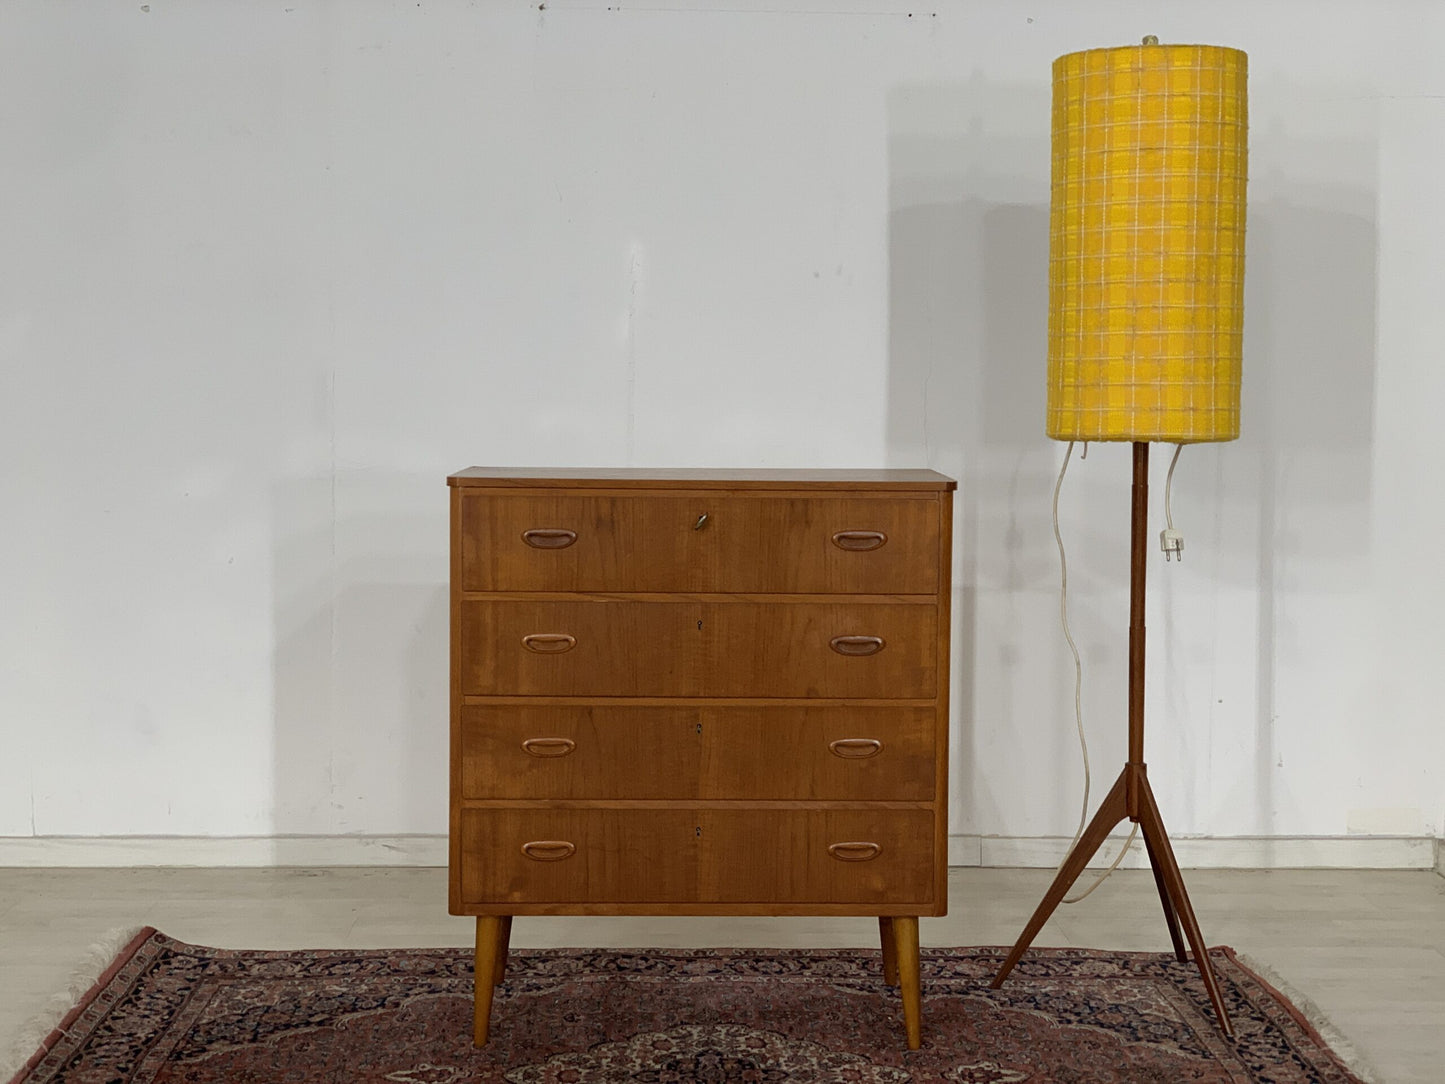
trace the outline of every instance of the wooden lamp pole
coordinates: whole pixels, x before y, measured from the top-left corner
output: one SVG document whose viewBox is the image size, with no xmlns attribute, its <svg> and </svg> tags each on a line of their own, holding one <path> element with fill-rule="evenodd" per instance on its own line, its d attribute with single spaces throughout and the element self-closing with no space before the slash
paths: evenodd
<svg viewBox="0 0 1445 1084">
<path fill-rule="evenodd" d="M 1180 928 L 1182 924 L 1220 1026 L 1226 1037 L 1233 1034 L 1229 1016 L 1178 866 L 1149 783 L 1144 756 L 1145 648 L 1145 591 L 1147 556 L 1148 442 L 1136 441 L 1133 445 L 1128 713 L 1129 727 L 1128 760 L 1119 777 L 1060 868 L 1049 889 L 992 982 L 993 988 L 999 988 L 1085 867 L 1115 827 L 1126 819 L 1140 825 L 1177 959 L 1186 960 Z"/>
</svg>

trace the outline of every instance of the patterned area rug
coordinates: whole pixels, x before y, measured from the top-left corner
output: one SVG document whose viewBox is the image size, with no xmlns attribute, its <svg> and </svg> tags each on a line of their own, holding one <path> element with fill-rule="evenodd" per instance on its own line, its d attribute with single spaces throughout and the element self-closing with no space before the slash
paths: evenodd
<svg viewBox="0 0 1445 1084">
<path fill-rule="evenodd" d="M 479 1052 L 470 1045 L 472 963 L 467 949 L 231 951 L 191 946 L 146 929 L 127 947 L 11 1084 L 235 1084 L 341 1082 L 561 1084 L 828 1084 L 1056 1084 L 1060 1082 L 1358 1082 L 1284 998 L 1240 964 L 1228 948 L 1212 952 L 1238 1034 L 1227 1041 L 1216 1031 L 1198 972 L 1168 955 L 1060 949 L 1031 951 L 1001 991 L 988 988 L 1002 950 L 983 948 L 923 950 L 924 1048 L 906 1051 L 897 992 L 882 985 L 878 953 L 864 950 L 555 950 L 515 952 L 494 1004 L 491 1044 Z"/>
</svg>

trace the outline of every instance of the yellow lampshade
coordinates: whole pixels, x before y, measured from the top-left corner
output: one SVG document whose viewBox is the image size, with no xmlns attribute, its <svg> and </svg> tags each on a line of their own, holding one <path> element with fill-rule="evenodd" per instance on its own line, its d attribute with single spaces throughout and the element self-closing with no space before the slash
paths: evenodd
<svg viewBox="0 0 1445 1084">
<path fill-rule="evenodd" d="M 1231 440 L 1239 436 L 1247 141 L 1246 54 L 1216 46 L 1147 44 L 1067 54 L 1053 64 L 1052 170 L 1047 434 L 1057 440 L 1194 442 Z"/>
</svg>

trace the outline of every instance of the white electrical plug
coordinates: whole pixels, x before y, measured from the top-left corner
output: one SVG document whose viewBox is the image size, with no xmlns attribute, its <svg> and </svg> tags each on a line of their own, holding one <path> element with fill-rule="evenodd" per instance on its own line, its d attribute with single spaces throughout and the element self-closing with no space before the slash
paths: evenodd
<svg viewBox="0 0 1445 1084">
<path fill-rule="evenodd" d="M 1161 549 L 1164 553 L 1167 561 L 1172 560 L 1176 554 L 1181 562 L 1184 545 L 1183 532 L 1170 528 L 1161 531 L 1160 541 Z"/>
</svg>

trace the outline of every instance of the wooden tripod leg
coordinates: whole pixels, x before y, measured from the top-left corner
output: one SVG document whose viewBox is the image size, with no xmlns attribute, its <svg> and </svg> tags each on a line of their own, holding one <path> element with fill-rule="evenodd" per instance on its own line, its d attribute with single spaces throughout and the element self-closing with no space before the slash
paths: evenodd
<svg viewBox="0 0 1445 1084">
<path fill-rule="evenodd" d="M 1222 1032 L 1227 1038 L 1233 1035 L 1232 1027 L 1210 959 L 1156 803 L 1147 779 L 1140 776 L 1140 824 L 1156 864 L 1156 872 L 1163 880 L 1193 952 L 1199 970 Z"/>
<path fill-rule="evenodd" d="M 886 986 L 898 986 L 898 965 L 893 923 L 893 919 L 886 916 L 880 916 L 879 921 L 883 976 Z"/>
<path fill-rule="evenodd" d="M 910 916 L 898 916 L 891 920 L 899 978 L 908 1048 L 914 1050 L 921 1048 L 921 997 L 918 918 Z"/>
<path fill-rule="evenodd" d="M 509 952 L 509 945 L 513 916 L 501 916 L 498 934 L 498 947 L 495 968 L 493 976 L 493 985 L 499 984 L 504 981 Z"/>
<path fill-rule="evenodd" d="M 1163 877 L 1160 861 L 1149 833 L 1144 833 L 1146 848 L 1157 889 L 1165 915 L 1172 943 L 1177 959 L 1182 962 L 1187 959 L 1177 916 L 1169 895 L 1168 888 Z"/>
<path fill-rule="evenodd" d="M 1126 792 L 1127 767 L 1102 802 L 1098 810 L 1059 870 L 1053 882 L 991 984 L 993 988 L 999 988 L 1077 878 L 1117 824 L 1128 816 Z"/>
<path fill-rule="evenodd" d="M 481 1047 L 487 1043 L 489 1034 L 489 1020 L 494 988 L 494 980 L 498 963 L 502 917 L 488 915 L 477 917 L 474 964 L 474 1046 Z"/>
</svg>

